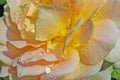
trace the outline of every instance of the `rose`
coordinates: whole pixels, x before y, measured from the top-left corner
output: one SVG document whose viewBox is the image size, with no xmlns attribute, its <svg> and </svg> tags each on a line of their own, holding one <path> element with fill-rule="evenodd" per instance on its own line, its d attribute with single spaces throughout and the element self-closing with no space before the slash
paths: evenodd
<svg viewBox="0 0 120 80">
<path fill-rule="evenodd" d="M 109 53 L 112 48 L 113 48 L 118 35 L 118 29 L 116 25 L 117 21 L 117 18 L 115 21 L 102 18 L 100 21 L 99 19 L 100 15 L 94 16 L 97 12 L 102 13 L 102 7 L 104 10 L 104 5 L 102 4 L 106 4 L 106 0 L 97 1 L 91 0 L 92 1 L 72 0 L 69 1 L 65 0 L 61 1 L 55 0 L 49 1 L 34 1 L 30 0 L 17 2 L 17 0 L 8 0 L 7 2 L 10 8 L 10 13 L 6 12 L 4 18 L 5 18 L 5 22 L 3 22 L 3 18 L 1 18 L 0 24 L 2 25 L 0 33 L 1 37 L 0 41 L 1 45 L 0 51 L 1 53 L 0 59 L 3 63 L 7 65 L 7 70 L 9 69 L 9 72 L 6 73 L 5 76 L 7 75 L 11 76 L 12 73 L 12 78 L 15 80 L 19 79 L 22 80 L 26 79 L 33 80 L 31 79 L 37 80 L 39 77 L 43 80 L 48 80 L 51 78 L 53 79 L 58 78 L 56 79 L 62 78 L 63 80 L 76 79 L 83 79 L 88 77 L 96 73 L 100 70 L 102 63 L 102 62 Z M 6 67 L 3 66 L 2 70 Z M 16 73 L 17 71 L 17 75 L 16 77 Z M 106 13 L 103 14 L 107 14 L 107 11 Z M 110 19 L 112 19 L 111 16 Z"/>
</svg>

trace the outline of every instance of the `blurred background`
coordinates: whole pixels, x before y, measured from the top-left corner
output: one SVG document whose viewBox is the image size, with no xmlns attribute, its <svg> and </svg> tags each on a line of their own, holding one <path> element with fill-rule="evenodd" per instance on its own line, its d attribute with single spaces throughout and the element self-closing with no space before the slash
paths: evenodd
<svg viewBox="0 0 120 80">
<path fill-rule="evenodd" d="M 0 0 L 0 17 L 3 16 L 4 6 L 6 4 L 6 0 Z"/>
</svg>

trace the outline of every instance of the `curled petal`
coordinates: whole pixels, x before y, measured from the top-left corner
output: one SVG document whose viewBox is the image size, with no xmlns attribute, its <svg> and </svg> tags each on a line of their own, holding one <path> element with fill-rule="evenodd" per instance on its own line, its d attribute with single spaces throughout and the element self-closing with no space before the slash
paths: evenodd
<svg viewBox="0 0 120 80">
<path fill-rule="evenodd" d="M 70 18 L 71 11 L 67 8 L 63 7 L 59 5 L 46 5 L 41 7 L 40 6 L 38 13 L 38 18 L 36 24 L 36 39 L 42 41 L 48 40 L 51 36 L 51 35 L 56 34 L 61 35 L 65 35 L 66 33 L 66 27 L 69 26 Z"/>
<path fill-rule="evenodd" d="M 13 55 L 13 59 L 14 58 L 21 55 L 22 54 L 27 51 L 31 51 L 38 48 L 39 47 L 43 47 L 41 48 L 45 49 L 45 43 L 44 42 L 42 43 L 38 41 L 30 40 L 28 41 L 11 41 L 7 42 L 7 46 L 8 50 L 13 54 L 10 55 Z"/>
<path fill-rule="evenodd" d="M 36 61 L 41 60 L 52 61 L 56 61 L 58 59 L 54 56 L 56 55 L 51 54 L 47 54 L 43 49 L 38 49 L 34 51 L 25 52 L 21 57 L 20 55 L 19 61 L 22 63 L 27 63 Z"/>
<path fill-rule="evenodd" d="M 94 22 L 94 31 L 93 35 L 94 33 L 93 38 L 99 41 L 103 44 L 106 43 L 106 46 L 107 44 L 110 49 L 113 48 L 114 45 L 118 37 L 119 33 L 119 31 L 114 21 L 107 19 L 103 19 L 105 20 L 102 20 Z"/>
<path fill-rule="evenodd" d="M 89 42 L 88 45 L 82 48 L 79 48 L 79 51 L 81 59 L 82 62 L 89 65 L 91 64 L 95 64 L 105 58 L 113 47 L 114 47 L 114 44 L 118 36 L 118 31 L 117 27 L 113 21 L 107 20 L 101 20 L 103 21 L 96 22 L 94 25 L 94 30 L 93 34 L 94 34 L 92 38 Z"/>
</svg>

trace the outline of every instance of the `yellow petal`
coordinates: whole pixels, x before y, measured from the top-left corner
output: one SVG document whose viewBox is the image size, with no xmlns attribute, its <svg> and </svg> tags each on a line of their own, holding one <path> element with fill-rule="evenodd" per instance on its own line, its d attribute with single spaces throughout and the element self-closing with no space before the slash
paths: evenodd
<svg viewBox="0 0 120 80">
<path fill-rule="evenodd" d="M 40 7 L 38 13 L 39 11 L 38 16 L 38 18 L 36 24 L 36 39 L 41 40 L 39 41 L 44 41 L 49 39 L 53 34 L 59 34 L 57 35 L 64 36 L 66 33 L 66 27 L 68 27 L 70 23 L 69 24 L 70 20 L 70 15 L 71 13 L 69 9 L 58 5 L 47 5 Z"/>
<path fill-rule="evenodd" d="M 85 4 L 82 9 L 81 12 L 80 16 L 84 17 L 85 21 L 91 17 L 91 14 L 92 16 L 94 12 L 98 9 L 102 8 L 103 6 L 106 2 L 106 0 L 98 0 L 100 1 L 94 0 L 85 0 L 84 4 L 85 2 Z"/>
<path fill-rule="evenodd" d="M 80 14 L 84 4 L 84 0 L 70 0 L 71 4 L 72 15 L 71 20 L 71 24 L 72 26 L 75 25 L 76 21 L 80 18 Z"/>
</svg>

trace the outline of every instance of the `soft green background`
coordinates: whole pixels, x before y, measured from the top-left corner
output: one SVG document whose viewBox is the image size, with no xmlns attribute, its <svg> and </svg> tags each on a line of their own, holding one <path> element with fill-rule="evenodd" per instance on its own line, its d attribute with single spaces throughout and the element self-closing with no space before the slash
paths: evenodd
<svg viewBox="0 0 120 80">
<path fill-rule="evenodd" d="M 0 5 L 2 5 L 6 3 L 6 0 L 0 0 Z"/>
</svg>

